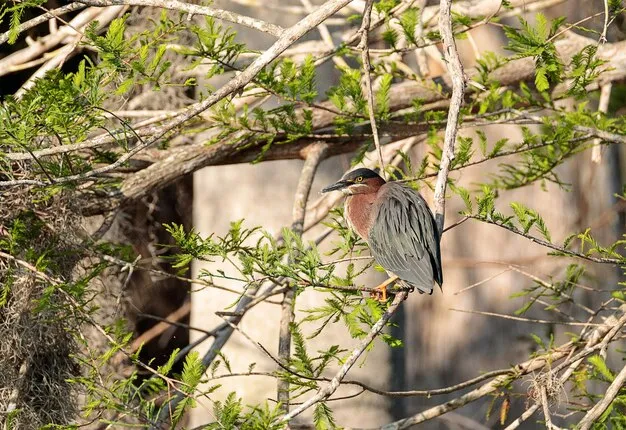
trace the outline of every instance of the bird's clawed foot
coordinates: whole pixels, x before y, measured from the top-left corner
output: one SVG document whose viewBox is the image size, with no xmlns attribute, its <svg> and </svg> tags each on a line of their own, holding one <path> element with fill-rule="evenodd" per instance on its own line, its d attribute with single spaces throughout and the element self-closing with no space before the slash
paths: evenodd
<svg viewBox="0 0 626 430">
<path fill-rule="evenodd" d="M 398 280 L 398 276 L 392 276 L 385 281 L 381 284 L 373 289 L 370 294 L 370 298 L 380 302 L 384 302 L 387 301 L 387 287 Z"/>
</svg>

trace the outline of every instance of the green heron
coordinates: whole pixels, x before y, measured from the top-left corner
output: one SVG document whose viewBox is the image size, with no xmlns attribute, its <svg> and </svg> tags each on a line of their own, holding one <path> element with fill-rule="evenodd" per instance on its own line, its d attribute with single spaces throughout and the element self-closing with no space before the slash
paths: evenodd
<svg viewBox="0 0 626 430">
<path fill-rule="evenodd" d="M 416 288 L 420 293 L 432 294 L 434 281 L 441 287 L 443 281 L 440 251 L 440 239 L 435 219 L 424 198 L 416 191 L 403 183 L 395 182 L 387 182 L 374 171 L 364 168 L 360 168 L 347 173 L 337 182 L 323 189 L 323 193 L 336 190 L 340 190 L 348 196 L 345 203 L 344 216 L 352 230 L 368 243 L 373 257 L 390 275 L 390 279 L 376 288 L 380 293 L 380 300 L 386 300 L 386 286 L 396 281 L 402 287 L 412 290 Z"/>
</svg>

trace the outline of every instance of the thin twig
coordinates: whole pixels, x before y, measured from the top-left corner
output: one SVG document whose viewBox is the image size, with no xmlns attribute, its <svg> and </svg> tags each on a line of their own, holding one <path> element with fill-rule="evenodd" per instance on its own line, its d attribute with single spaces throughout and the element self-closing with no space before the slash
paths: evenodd
<svg viewBox="0 0 626 430">
<path fill-rule="evenodd" d="M 571 303 L 594 317 L 596 314 L 593 310 L 586 306 L 581 304 L 577 303 L 572 296 L 568 294 L 563 291 L 558 290 L 555 286 L 533 274 L 527 272 L 519 267 L 513 265 L 509 265 L 509 269 L 514 271 L 525 276 L 534 281 L 540 285 L 564 297 Z"/>
<path fill-rule="evenodd" d="M 599 43 L 603 44 L 607 42 L 607 34 L 609 23 L 609 4 L 608 0 L 603 0 L 604 6 L 604 23 L 602 32 L 599 41 Z"/>
<path fill-rule="evenodd" d="M 173 323 L 177 322 L 187 316 L 191 310 L 191 304 L 188 300 L 180 307 L 170 314 L 162 321 L 156 324 L 151 328 L 143 333 L 138 337 L 133 340 L 130 347 L 130 351 L 133 352 L 137 351 L 142 345 L 149 342 L 153 339 L 162 334 L 171 327 Z M 202 330 L 206 335 L 209 332 Z"/>
<path fill-rule="evenodd" d="M 361 56 L 367 96 L 369 116 L 372 133 L 379 160 L 381 176 L 386 177 L 384 161 L 380 144 L 375 116 L 374 98 L 371 77 L 371 65 L 369 55 L 369 43 L 368 41 L 372 9 L 374 0 L 367 0 L 364 11 L 360 31 L 360 42 L 357 48 L 361 50 Z"/>
<path fill-rule="evenodd" d="M 499 223 L 490 219 L 482 218 L 471 214 L 469 217 L 486 223 L 494 225 L 519 235 L 535 243 L 567 255 L 580 258 L 597 263 L 610 264 L 624 264 L 622 259 L 602 257 L 595 257 L 570 250 L 539 238 L 530 235 L 520 230 Z"/>
<path fill-rule="evenodd" d="M 426 50 L 422 48 L 415 48 L 414 52 L 418 70 L 418 74 L 422 79 L 430 75 L 430 72 L 428 63 L 428 59 L 426 55 Z M 416 5 L 416 8 L 419 9 L 419 19 L 416 26 L 414 34 L 416 40 L 419 44 L 424 43 L 423 37 L 424 29 L 424 9 L 426 5 L 427 1 L 425 0 L 419 0 Z"/>
<path fill-rule="evenodd" d="M 575 322 L 567 321 L 555 321 L 521 317 L 497 313 L 473 310 L 467 310 L 452 308 L 449 309 L 452 311 L 461 312 L 487 316 L 491 316 L 506 319 L 531 323 L 550 324 L 562 325 L 575 326 L 601 326 L 604 324 L 598 323 Z"/>
<path fill-rule="evenodd" d="M 467 291 L 484 284 L 507 272 L 511 271 L 511 268 L 507 268 L 498 273 L 476 282 L 455 292 L 454 295 L 457 295 Z"/>
<path fill-rule="evenodd" d="M 328 49 L 334 50 L 335 48 L 330 31 L 325 23 L 322 23 L 317 27 L 320 34 L 322 40 Z M 339 56 L 333 56 L 333 62 L 339 67 L 348 68 L 349 66 L 343 58 Z M 300 0 L 303 6 L 306 13 L 311 13 L 313 9 L 313 5 L 311 4 L 310 0 Z"/>
<path fill-rule="evenodd" d="M 514 369 L 499 369 L 501 370 L 490 371 L 476 377 L 451 386 L 441 388 L 426 390 L 415 390 L 393 391 L 388 391 L 375 388 L 359 381 L 348 380 L 344 380 L 342 384 L 351 385 L 356 385 L 370 392 L 380 395 L 392 397 L 411 397 L 420 396 L 427 397 L 452 393 L 489 379 L 503 375 L 512 375 L 516 373 Z"/>
</svg>

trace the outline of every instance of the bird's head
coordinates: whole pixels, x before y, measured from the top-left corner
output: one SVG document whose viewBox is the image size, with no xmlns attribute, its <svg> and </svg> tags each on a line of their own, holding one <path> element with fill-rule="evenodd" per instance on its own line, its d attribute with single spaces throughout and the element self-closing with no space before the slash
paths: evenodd
<svg viewBox="0 0 626 430">
<path fill-rule="evenodd" d="M 347 173 L 337 182 L 322 189 L 322 193 L 324 193 L 336 190 L 341 190 L 345 195 L 363 194 L 376 193 L 381 186 L 385 184 L 385 180 L 379 176 L 376 172 L 366 168 L 360 168 Z"/>
</svg>

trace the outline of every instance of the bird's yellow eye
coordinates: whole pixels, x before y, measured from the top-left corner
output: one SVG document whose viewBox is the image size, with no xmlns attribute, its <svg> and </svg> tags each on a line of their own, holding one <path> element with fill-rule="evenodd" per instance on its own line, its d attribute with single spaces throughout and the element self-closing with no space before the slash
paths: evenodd
<svg viewBox="0 0 626 430">
<path fill-rule="evenodd" d="M 364 177 L 360 176 L 356 178 L 355 181 L 357 183 L 359 183 L 363 181 L 363 178 Z"/>
</svg>

